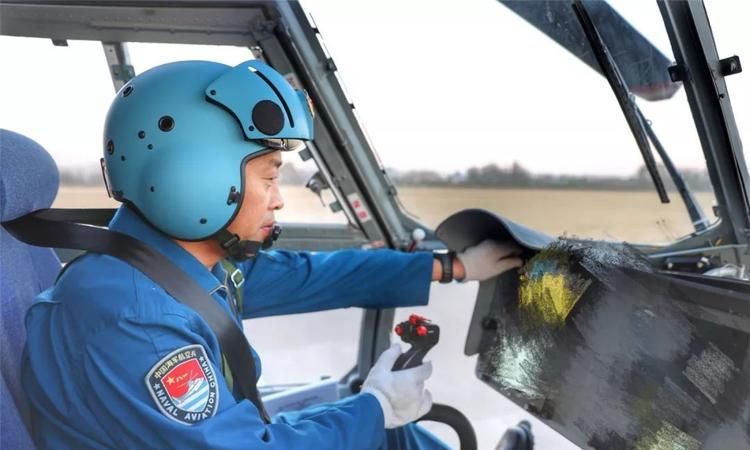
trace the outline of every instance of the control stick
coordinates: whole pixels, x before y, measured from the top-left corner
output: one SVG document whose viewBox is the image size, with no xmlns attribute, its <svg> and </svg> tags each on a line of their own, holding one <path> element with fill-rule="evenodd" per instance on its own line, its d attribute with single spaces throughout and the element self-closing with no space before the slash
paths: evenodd
<svg viewBox="0 0 750 450">
<path fill-rule="evenodd" d="M 413 313 L 407 321 L 399 323 L 394 330 L 403 342 L 412 346 L 395 361 L 392 371 L 403 370 L 421 365 L 425 356 L 439 341 L 439 327 L 428 319 Z M 459 410 L 447 405 L 433 403 L 432 409 L 424 416 L 417 420 L 434 421 L 448 425 L 458 434 L 460 450 L 477 450 L 476 434 L 467 418 Z"/>
<path fill-rule="evenodd" d="M 401 340 L 411 346 L 406 352 L 400 355 L 394 364 L 393 371 L 412 368 L 421 365 L 426 354 L 438 343 L 439 337 L 439 327 L 423 317 L 412 313 L 407 321 L 402 322 L 397 325 L 394 330 Z"/>
</svg>

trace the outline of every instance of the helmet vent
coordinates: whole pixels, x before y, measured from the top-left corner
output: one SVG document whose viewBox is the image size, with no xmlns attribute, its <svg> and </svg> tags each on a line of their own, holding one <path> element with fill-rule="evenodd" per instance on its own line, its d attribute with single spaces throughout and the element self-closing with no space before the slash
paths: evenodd
<svg viewBox="0 0 750 450">
<path fill-rule="evenodd" d="M 201 224 L 205 224 L 207 223 L 207 219 L 205 218 L 201 218 L 200 221 Z"/>
<path fill-rule="evenodd" d="M 127 97 L 131 94 L 133 90 L 133 86 L 132 85 L 126 87 L 123 92 L 123 97 Z"/>
<path fill-rule="evenodd" d="M 158 126 L 161 131 L 166 132 L 170 131 L 173 129 L 174 125 L 174 119 L 170 116 L 163 116 L 159 119 L 158 124 Z"/>
<path fill-rule="evenodd" d="M 138 132 L 138 136 L 140 139 L 144 139 L 146 135 L 145 131 L 141 130 Z"/>
<path fill-rule="evenodd" d="M 113 154 L 115 149 L 114 143 L 111 139 L 109 140 L 108 140 L 106 148 L 108 154 L 111 155 Z"/>
<path fill-rule="evenodd" d="M 153 149 L 153 144 L 148 144 L 147 147 L 149 150 Z"/>
</svg>

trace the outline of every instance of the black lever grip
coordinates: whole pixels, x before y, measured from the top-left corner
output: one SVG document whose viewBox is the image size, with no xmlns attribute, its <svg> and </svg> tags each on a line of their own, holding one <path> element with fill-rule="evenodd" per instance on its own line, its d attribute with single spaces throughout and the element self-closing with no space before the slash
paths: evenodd
<svg viewBox="0 0 750 450">
<path fill-rule="evenodd" d="M 439 341 L 439 327 L 423 317 L 412 314 L 407 321 L 399 323 L 395 328 L 396 334 L 400 336 L 403 342 L 411 344 L 411 347 L 404 353 L 400 355 L 394 364 L 392 370 L 402 370 L 407 369 L 421 365 L 425 356 Z"/>
<path fill-rule="evenodd" d="M 495 450 L 534 450 L 534 439 L 531 430 L 531 424 L 527 421 L 523 420 L 516 426 L 509 428 L 502 437 Z"/>
</svg>

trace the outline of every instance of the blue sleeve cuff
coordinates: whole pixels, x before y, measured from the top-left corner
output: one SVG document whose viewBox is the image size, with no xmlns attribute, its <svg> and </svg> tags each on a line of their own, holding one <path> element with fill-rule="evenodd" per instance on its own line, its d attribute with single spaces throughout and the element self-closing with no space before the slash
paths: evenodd
<svg viewBox="0 0 750 450">
<path fill-rule="evenodd" d="M 378 427 L 385 429 L 384 416 L 382 408 L 379 402 L 375 396 L 369 393 L 361 393 L 354 396 L 350 398 L 354 398 L 361 397 L 363 402 L 367 403 L 366 407 L 376 412 L 375 414 Z"/>
</svg>

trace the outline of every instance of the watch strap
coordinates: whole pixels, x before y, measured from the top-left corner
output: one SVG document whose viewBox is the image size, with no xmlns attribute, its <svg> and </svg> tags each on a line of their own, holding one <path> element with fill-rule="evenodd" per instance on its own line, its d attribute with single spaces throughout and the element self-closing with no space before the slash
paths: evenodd
<svg viewBox="0 0 750 450">
<path fill-rule="evenodd" d="M 437 252 L 433 253 L 433 257 L 441 262 L 441 277 L 439 281 L 441 283 L 449 283 L 453 281 L 453 263 L 455 256 L 455 252 L 451 251 L 447 252 Z"/>
</svg>

